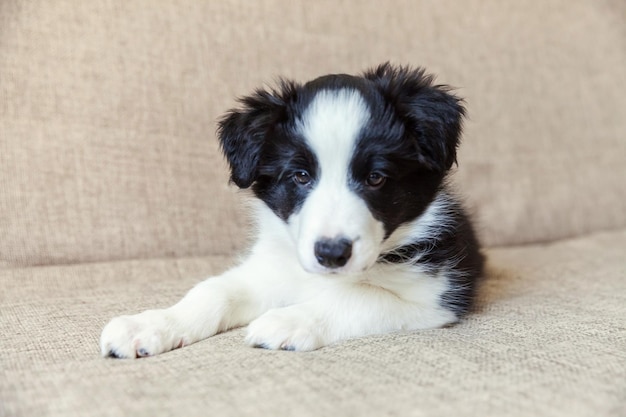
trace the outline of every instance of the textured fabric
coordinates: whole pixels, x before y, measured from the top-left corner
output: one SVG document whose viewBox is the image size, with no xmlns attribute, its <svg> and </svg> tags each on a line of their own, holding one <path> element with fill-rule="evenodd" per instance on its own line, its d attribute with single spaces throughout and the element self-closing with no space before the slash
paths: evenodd
<svg viewBox="0 0 626 417">
<path fill-rule="evenodd" d="M 485 244 L 494 245 L 548 240 L 626 225 L 624 192 L 626 141 L 626 6 L 622 0 L 603 1 L 537 0 L 515 3 L 492 0 L 450 1 L 302 1 L 126 1 L 84 2 L 68 0 L 41 2 L 3 0 L 0 9 L 0 265 L 35 265 L 173 256 L 228 254 L 241 245 L 246 219 L 238 213 L 235 192 L 227 187 L 227 172 L 215 142 L 215 119 L 234 103 L 234 98 L 281 74 L 301 80 L 330 72 L 357 72 L 386 60 L 425 66 L 444 82 L 460 87 L 458 93 L 466 98 L 469 115 L 458 175 L 459 187 L 476 211 Z"/>
<path fill-rule="evenodd" d="M 112 316 L 172 304 L 196 281 L 227 266 L 229 262 L 221 257 L 123 262 L 72 266 L 7 269 L 0 271 L 0 410 L 0 416 L 192 416 L 197 415 L 238 416 L 532 416 L 623 416 L 626 412 L 626 263 L 623 250 L 626 244 L 626 230 L 545 245 L 489 250 L 489 274 L 482 287 L 477 311 L 459 324 L 450 328 L 356 339 L 308 353 L 275 352 L 245 347 L 241 328 L 160 356 L 137 360 L 116 360 L 99 358 L 98 338 L 101 328 Z"/>
<path fill-rule="evenodd" d="M 623 0 L 439 1 L 277 1 L 115 0 L 106 2 L 1 0 L 0 5 L 0 416 L 295 416 L 626 416 L 626 229 L 624 182 L 626 175 L 626 4 Z M 226 268 L 251 232 L 215 141 L 215 120 L 241 95 L 281 74 L 303 81 L 328 72 L 357 72 L 386 60 L 425 66 L 465 97 L 469 112 L 456 182 L 475 212 L 485 244 L 500 245 L 547 241 L 607 229 L 619 230 L 559 242 L 489 250 L 489 274 L 482 287 L 476 312 L 458 325 L 446 329 L 361 338 L 307 353 L 272 352 L 244 347 L 242 328 L 158 357 L 133 361 L 106 360 L 99 357 L 98 338 L 103 325 L 113 316 L 172 304 L 195 283 Z"/>
</svg>

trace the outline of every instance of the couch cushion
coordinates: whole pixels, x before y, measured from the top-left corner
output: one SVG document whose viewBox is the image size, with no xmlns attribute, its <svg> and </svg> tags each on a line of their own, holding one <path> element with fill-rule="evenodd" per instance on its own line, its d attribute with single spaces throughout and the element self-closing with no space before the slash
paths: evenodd
<svg viewBox="0 0 626 417">
<path fill-rule="evenodd" d="M 564 0 L 515 3 L 477 0 L 462 2 L 340 2 L 323 0 L 308 6 L 299 2 L 243 2 L 239 1 L 155 3 L 148 1 L 79 2 L 59 1 L 36 4 L 27 1 L 9 0 L 0 4 L 0 264 L 27 265 L 154 257 L 226 254 L 241 246 L 245 219 L 234 214 L 236 204 L 215 140 L 215 120 L 240 95 L 280 74 L 303 80 L 328 72 L 356 72 L 385 60 L 424 66 L 440 75 L 439 80 L 460 87 L 459 94 L 466 97 L 469 114 L 460 160 L 459 184 L 478 213 L 484 242 L 490 245 L 548 240 L 626 225 L 626 200 L 623 196 L 626 115 L 626 13 L 623 1 L 575 2 Z"/>
<path fill-rule="evenodd" d="M 217 415 L 221 416 L 320 415 L 355 416 L 410 415 L 446 416 L 469 415 L 503 416 L 621 416 L 626 410 L 626 356 L 625 349 L 626 284 L 623 249 L 626 245 L 626 230 L 552 244 L 489 250 L 489 275 L 482 287 L 477 311 L 456 326 L 444 329 L 368 337 L 345 342 L 308 353 L 274 352 L 244 347 L 242 328 L 160 356 L 138 360 L 116 360 L 99 358 L 98 337 L 103 325 L 113 316 L 171 304 L 204 275 L 216 273 L 229 263 L 222 257 L 124 262 L 71 266 L 0 270 L 0 400 L 0 415 L 23 416 Z"/>
</svg>

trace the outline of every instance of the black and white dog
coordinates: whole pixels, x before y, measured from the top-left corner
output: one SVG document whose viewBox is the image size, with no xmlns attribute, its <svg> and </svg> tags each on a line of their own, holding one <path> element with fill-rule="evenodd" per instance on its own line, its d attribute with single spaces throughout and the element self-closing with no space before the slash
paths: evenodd
<svg viewBox="0 0 626 417">
<path fill-rule="evenodd" d="M 231 168 L 231 179 L 239 188 L 252 190 L 259 237 L 244 263 L 199 284 L 173 307 L 112 319 L 101 333 L 101 351 L 104 356 L 131 358 L 154 355 L 181 347 L 235 327 L 247 325 L 246 344 L 256 347 L 302 351 L 316 349 L 345 339 L 404 330 L 435 328 L 458 321 L 470 309 L 477 279 L 482 273 L 483 259 L 471 225 L 459 202 L 447 189 L 446 176 L 456 159 L 464 108 L 447 86 L 434 85 L 432 77 L 422 70 L 384 64 L 360 76 L 328 75 L 303 84 L 283 80 L 276 90 L 260 90 L 240 100 L 242 106 L 227 113 L 219 125 L 219 140 Z"/>
</svg>

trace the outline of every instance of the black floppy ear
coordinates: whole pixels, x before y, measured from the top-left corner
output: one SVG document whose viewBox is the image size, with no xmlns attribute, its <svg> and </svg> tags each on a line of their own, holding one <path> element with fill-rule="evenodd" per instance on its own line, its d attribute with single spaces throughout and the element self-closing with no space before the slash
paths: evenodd
<svg viewBox="0 0 626 417">
<path fill-rule="evenodd" d="M 269 90 L 258 89 L 252 95 L 238 98 L 241 108 L 229 110 L 218 122 L 218 136 L 222 150 L 231 168 L 231 180 L 239 187 L 244 189 L 250 187 L 257 177 L 257 169 L 266 137 L 271 128 L 286 117 L 287 102 L 295 96 L 296 84 L 282 79 L 278 90 Z"/>
<path fill-rule="evenodd" d="M 463 100 L 450 93 L 451 88 L 444 85 L 434 85 L 434 76 L 425 73 L 424 69 L 419 68 L 415 69 L 385 63 L 374 69 L 363 74 L 366 78 L 376 83 L 384 97 L 391 102 L 409 130 L 414 134 L 416 140 L 418 160 L 431 169 L 443 172 L 451 168 L 452 164 L 456 162 L 456 150 L 459 144 L 462 127 L 462 119 L 465 114 L 465 110 L 462 104 Z"/>
</svg>

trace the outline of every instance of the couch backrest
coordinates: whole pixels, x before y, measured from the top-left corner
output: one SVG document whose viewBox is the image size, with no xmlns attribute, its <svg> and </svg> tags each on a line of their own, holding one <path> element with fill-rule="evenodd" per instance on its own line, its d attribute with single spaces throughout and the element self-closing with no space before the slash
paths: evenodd
<svg viewBox="0 0 626 417">
<path fill-rule="evenodd" d="M 227 173 L 215 140 L 215 120 L 241 95 L 279 75 L 305 80 L 329 72 L 355 73 L 386 60 L 424 66 L 439 75 L 439 81 L 459 87 L 458 94 L 466 97 L 469 112 L 456 182 L 476 212 L 485 244 L 496 245 L 543 241 L 626 225 L 625 168 L 626 160 L 626 6 L 622 0 L 604 1 L 403 1 L 192 1 L 35 2 L 8 0 L 0 3 L 0 266 L 102 261 L 118 259 L 231 253 L 245 244 L 248 228 L 234 189 L 227 184 Z"/>
</svg>

